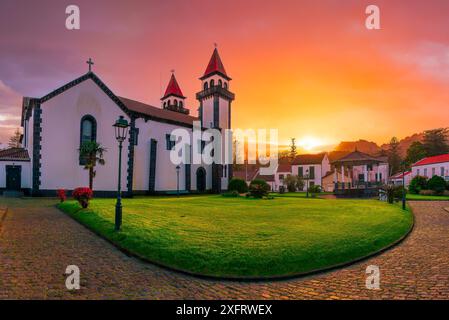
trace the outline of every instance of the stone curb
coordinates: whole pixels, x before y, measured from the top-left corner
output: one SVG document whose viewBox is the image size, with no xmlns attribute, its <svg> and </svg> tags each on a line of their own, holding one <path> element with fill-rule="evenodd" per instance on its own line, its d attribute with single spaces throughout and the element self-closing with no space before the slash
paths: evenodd
<svg viewBox="0 0 449 320">
<path fill-rule="evenodd" d="M 117 243 L 114 242 L 73 217 L 56 206 L 55 206 L 58 210 L 69 217 L 73 220 L 112 245 L 128 256 L 134 257 L 146 263 L 149 263 L 167 270 L 201 279 L 215 281 L 228 281 L 251 282 L 259 282 L 282 281 L 307 277 L 308 276 L 322 274 L 355 264 L 379 255 L 395 247 L 405 240 L 410 235 L 414 228 L 415 224 L 415 217 L 410 207 L 409 209 L 412 215 L 412 223 L 408 231 L 400 238 L 388 245 L 376 251 L 350 261 L 345 262 L 329 266 L 322 268 L 294 274 L 277 276 L 264 276 L 258 277 L 246 276 L 221 276 L 205 275 L 174 267 L 158 262 L 152 260 L 133 252 Z"/>
</svg>

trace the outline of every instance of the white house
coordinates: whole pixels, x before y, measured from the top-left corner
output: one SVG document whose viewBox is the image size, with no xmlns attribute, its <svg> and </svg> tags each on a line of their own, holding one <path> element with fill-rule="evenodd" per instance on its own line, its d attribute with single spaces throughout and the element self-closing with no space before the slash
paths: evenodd
<svg viewBox="0 0 449 320">
<path fill-rule="evenodd" d="M 277 168 L 276 172 L 274 176 L 274 190 L 279 192 L 279 188 L 282 186 L 286 187 L 285 180 L 286 177 L 292 174 L 292 166 L 289 164 L 279 164 Z"/>
<path fill-rule="evenodd" d="M 425 158 L 417 162 L 412 165 L 412 177 L 418 176 L 422 176 L 430 178 L 436 175 L 445 178 L 446 181 L 449 181 L 449 154 L 442 154 L 444 155 L 439 155 Z"/>
<path fill-rule="evenodd" d="M 227 188 L 228 180 L 232 173 L 232 165 L 223 165 L 217 162 L 210 164 L 180 164 L 178 181 L 177 166 L 170 161 L 170 152 L 176 142 L 171 140 L 173 129 L 184 128 L 190 133 L 190 151 L 194 142 L 204 146 L 202 141 L 193 141 L 193 121 L 200 121 L 201 129 L 215 128 L 221 131 L 231 127 L 231 103 L 234 99 L 234 95 L 230 90 L 230 78 L 226 72 L 216 48 L 201 79 L 201 87 L 196 96 L 199 104 L 198 117 L 191 116 L 185 105 L 185 98 L 173 73 L 159 107 L 116 95 L 107 86 L 96 74 L 90 71 L 82 76 L 39 98 L 24 97 L 22 106 L 23 148 L 20 152 L 5 151 L 0 154 L 0 190 L 10 189 L 21 190 L 36 195 L 55 195 L 55 190 L 62 188 L 70 191 L 77 187 L 88 185 L 88 172 L 84 169 L 78 150 L 84 141 L 96 141 L 107 149 L 104 166 L 97 165 L 94 183 L 94 191 L 99 195 L 109 196 L 116 193 L 118 174 L 118 144 L 115 138 L 113 125 L 121 115 L 130 123 L 128 139 L 123 143 L 122 180 L 122 189 L 128 195 L 172 192 L 178 189 L 188 192 L 220 191 Z"/>
<path fill-rule="evenodd" d="M 327 153 L 321 153 L 317 154 L 307 154 L 299 155 L 293 160 L 291 168 L 291 173 L 300 177 L 309 177 L 309 187 L 316 185 L 322 186 L 322 179 L 331 169 L 329 158 Z"/>
<path fill-rule="evenodd" d="M 403 173 L 398 173 L 390 177 L 390 182 L 394 185 L 402 186 L 403 184 L 407 187 L 410 183 L 412 175 L 412 171 L 408 171 Z"/>
</svg>

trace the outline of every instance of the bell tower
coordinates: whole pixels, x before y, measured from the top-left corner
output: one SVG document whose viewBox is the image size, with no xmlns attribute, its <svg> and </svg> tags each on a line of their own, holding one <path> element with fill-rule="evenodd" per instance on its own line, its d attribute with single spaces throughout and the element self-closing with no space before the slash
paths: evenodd
<svg viewBox="0 0 449 320">
<path fill-rule="evenodd" d="M 231 79 L 226 72 L 217 48 L 215 47 L 206 69 L 202 77 L 200 77 L 202 89 L 195 95 L 200 104 L 198 112 L 202 127 L 218 129 L 222 132 L 222 142 L 223 150 L 222 154 L 224 154 L 224 144 L 225 134 L 224 129 L 231 129 L 231 102 L 235 99 L 235 95 L 230 90 L 230 83 Z M 224 166 L 223 162 L 219 164 L 213 164 L 212 169 L 212 188 L 214 192 L 219 192 L 227 188 L 228 181 L 232 176 L 232 165 L 228 164 Z"/>
<path fill-rule="evenodd" d="M 189 110 L 185 108 L 185 101 L 186 97 L 183 94 L 174 75 L 174 71 L 172 71 L 172 74 L 164 95 L 161 99 L 162 108 L 165 109 L 185 114 L 189 114 Z"/>
</svg>

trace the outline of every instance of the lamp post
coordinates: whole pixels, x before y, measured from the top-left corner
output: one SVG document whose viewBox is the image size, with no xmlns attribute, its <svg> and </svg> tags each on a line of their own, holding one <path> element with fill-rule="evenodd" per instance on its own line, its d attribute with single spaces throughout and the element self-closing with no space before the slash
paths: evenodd
<svg viewBox="0 0 449 320">
<path fill-rule="evenodd" d="M 122 215 L 121 192 L 121 173 L 122 151 L 122 144 L 126 139 L 128 131 L 129 125 L 127 120 L 122 116 L 120 116 L 113 126 L 115 130 L 115 137 L 119 144 L 119 158 L 118 177 L 118 181 L 117 198 L 115 214 L 115 230 L 119 232 L 122 222 Z"/>
<path fill-rule="evenodd" d="M 176 166 L 177 180 L 177 197 L 179 197 L 179 176 L 180 166 L 178 165 Z"/>
<path fill-rule="evenodd" d="M 308 170 L 307 168 L 305 177 L 306 183 L 306 196 L 308 199 L 309 195 L 309 168 Z"/>
<path fill-rule="evenodd" d="M 405 210 L 406 208 L 406 198 L 405 181 L 405 162 L 402 162 L 402 209 Z"/>
</svg>

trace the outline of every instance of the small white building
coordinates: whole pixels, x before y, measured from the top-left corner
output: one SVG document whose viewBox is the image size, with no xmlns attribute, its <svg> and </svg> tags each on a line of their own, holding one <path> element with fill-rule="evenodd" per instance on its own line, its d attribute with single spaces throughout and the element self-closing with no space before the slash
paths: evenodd
<svg viewBox="0 0 449 320">
<path fill-rule="evenodd" d="M 447 181 L 449 181 L 449 154 L 442 154 L 444 155 L 439 155 L 425 158 L 417 162 L 412 165 L 412 175 L 411 173 L 412 178 L 416 176 L 423 176 L 431 179 L 435 175 L 443 177 Z"/>
<path fill-rule="evenodd" d="M 0 195 L 4 190 L 13 191 L 23 191 L 28 193 L 31 187 L 30 180 L 31 173 L 30 170 L 30 158 L 27 150 L 23 148 L 7 148 L 9 149 L 0 150 Z"/>
<path fill-rule="evenodd" d="M 411 180 L 412 172 L 410 171 L 409 171 L 402 173 L 398 173 L 390 177 L 390 183 L 394 185 L 401 186 L 404 184 L 407 188 L 409 185 Z"/>
<path fill-rule="evenodd" d="M 308 177 L 309 187 L 316 185 L 323 186 L 322 181 L 323 177 L 331 170 L 330 162 L 327 153 L 320 153 L 318 154 L 308 154 L 298 155 L 293 161 L 291 167 L 291 173 L 298 176 L 303 178 Z M 305 185 L 304 191 L 306 187 Z"/>
</svg>

